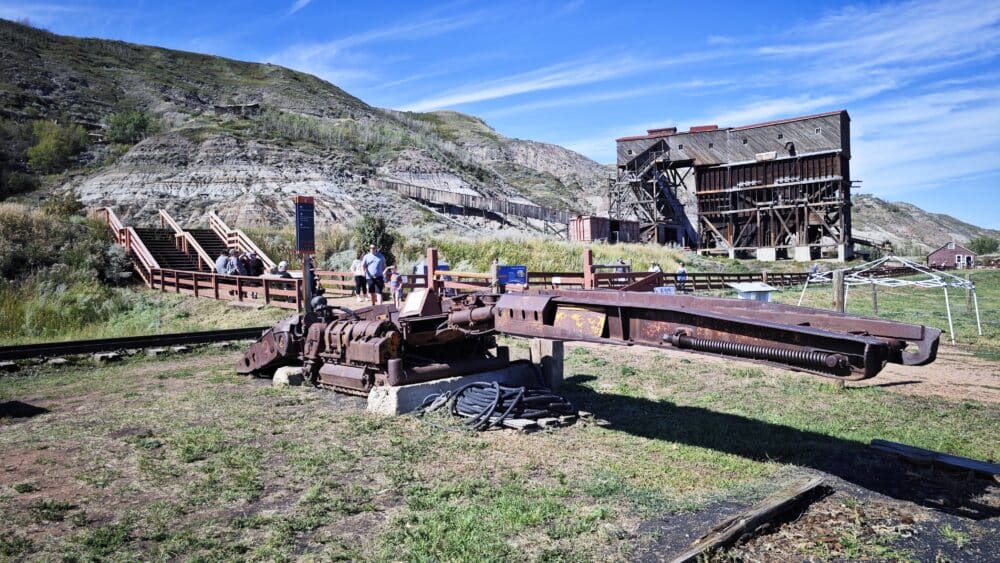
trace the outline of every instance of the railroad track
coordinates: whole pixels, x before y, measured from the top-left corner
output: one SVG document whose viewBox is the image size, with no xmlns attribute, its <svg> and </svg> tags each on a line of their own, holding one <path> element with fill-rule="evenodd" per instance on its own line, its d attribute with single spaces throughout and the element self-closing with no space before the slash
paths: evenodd
<svg viewBox="0 0 1000 563">
<path fill-rule="evenodd" d="M 249 328 L 231 329 L 145 336 L 29 344 L 0 347 L 0 361 L 9 361 L 22 359 L 93 353 L 164 346 L 173 346 L 231 341 L 236 340 L 257 339 L 268 327 L 253 327 Z"/>
</svg>

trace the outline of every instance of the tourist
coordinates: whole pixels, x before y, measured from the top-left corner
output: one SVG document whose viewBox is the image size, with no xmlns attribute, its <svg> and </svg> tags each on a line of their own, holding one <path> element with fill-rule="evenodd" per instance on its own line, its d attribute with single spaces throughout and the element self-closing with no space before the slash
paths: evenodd
<svg viewBox="0 0 1000 563">
<path fill-rule="evenodd" d="M 276 267 L 274 275 L 281 278 L 290 278 L 294 277 L 288 272 L 288 261 L 280 261 Z"/>
<path fill-rule="evenodd" d="M 255 252 L 251 252 L 249 256 L 250 270 L 250 275 L 257 277 L 259 277 L 263 275 L 265 271 L 265 267 L 263 262 L 259 255 Z"/>
<path fill-rule="evenodd" d="M 383 276 L 386 264 L 384 256 L 378 252 L 376 245 L 372 244 L 369 247 L 369 252 L 364 256 L 363 261 L 369 298 L 372 305 L 381 304 L 383 300 L 384 280 Z"/>
<path fill-rule="evenodd" d="M 676 277 L 679 292 L 684 293 L 686 290 L 685 286 L 687 277 L 687 273 L 684 262 L 680 262 L 677 270 Z"/>
<path fill-rule="evenodd" d="M 403 297 L 402 278 L 396 270 L 395 266 L 388 266 L 383 273 L 383 278 L 388 281 L 390 290 L 390 295 L 395 306 L 399 308 Z"/>
<path fill-rule="evenodd" d="M 364 301 L 367 290 L 366 284 L 365 267 L 362 259 L 363 253 L 359 250 L 356 254 L 356 258 L 352 263 L 350 269 L 354 279 L 356 301 L 360 303 Z"/>
<path fill-rule="evenodd" d="M 654 262 L 653 262 L 648 270 L 649 272 L 658 273 L 662 272 L 662 268 L 661 267 L 658 263 Z"/>
<path fill-rule="evenodd" d="M 224 275 L 228 273 L 227 270 L 229 263 L 229 256 L 227 252 L 223 250 L 218 257 L 215 262 L 215 270 L 217 274 L 222 274 Z"/>
<path fill-rule="evenodd" d="M 234 249 L 230 249 L 228 258 L 225 270 L 225 275 L 232 275 L 236 273 L 237 269 L 237 251 Z"/>
</svg>

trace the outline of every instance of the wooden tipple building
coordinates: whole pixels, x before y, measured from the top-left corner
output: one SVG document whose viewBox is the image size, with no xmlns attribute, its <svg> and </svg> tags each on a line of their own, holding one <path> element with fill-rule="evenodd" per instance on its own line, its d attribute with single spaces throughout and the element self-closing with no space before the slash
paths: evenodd
<svg viewBox="0 0 1000 563">
<path fill-rule="evenodd" d="M 852 257 L 850 207 L 850 119 L 846 110 L 729 128 L 706 125 L 679 132 L 676 128 L 649 129 L 645 135 L 617 138 L 617 177 L 610 182 L 609 214 L 612 219 L 640 221 L 643 240 L 694 247 L 703 253 L 764 260 L 791 259 L 806 261 L 822 257 L 848 259 Z"/>
</svg>

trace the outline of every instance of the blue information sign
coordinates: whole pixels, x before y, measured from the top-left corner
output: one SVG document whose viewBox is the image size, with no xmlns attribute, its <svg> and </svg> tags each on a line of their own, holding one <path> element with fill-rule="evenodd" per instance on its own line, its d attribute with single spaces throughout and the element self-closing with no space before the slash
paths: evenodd
<svg viewBox="0 0 1000 563">
<path fill-rule="evenodd" d="M 518 284 L 527 285 L 527 270 L 526 266 L 510 265 L 503 265 L 498 266 L 497 273 L 498 281 L 502 284 Z"/>
<path fill-rule="evenodd" d="M 295 209 L 296 252 L 299 254 L 311 254 L 315 253 L 315 229 L 314 214 L 315 206 L 313 197 L 305 196 L 298 196 L 294 197 Z"/>
</svg>

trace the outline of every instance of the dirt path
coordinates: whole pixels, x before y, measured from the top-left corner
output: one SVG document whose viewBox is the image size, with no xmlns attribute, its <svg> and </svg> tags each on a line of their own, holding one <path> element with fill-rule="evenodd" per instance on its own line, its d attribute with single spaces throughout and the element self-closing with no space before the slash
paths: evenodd
<svg viewBox="0 0 1000 563">
<path fill-rule="evenodd" d="M 1000 363 L 981 358 L 963 349 L 942 344 L 935 362 L 929 365 L 916 367 L 889 364 L 873 379 L 846 383 L 851 387 L 879 386 L 895 393 L 916 396 L 939 396 L 955 400 L 969 399 L 992 403 L 1000 403 Z M 656 354 L 679 358 L 697 359 L 697 361 L 729 364 L 743 361 L 704 355 L 697 355 L 668 348 L 657 350 L 636 346 L 629 351 L 637 357 Z M 596 350 L 609 350 L 606 346 L 573 342 L 570 347 L 581 346 Z M 828 379 L 815 376 L 823 381 Z"/>
<path fill-rule="evenodd" d="M 937 358 L 931 365 L 917 367 L 888 364 L 879 375 L 872 379 L 850 383 L 851 386 L 880 386 L 902 394 L 921 396 L 941 396 L 952 399 L 972 399 L 984 402 L 1000 403 L 1000 364 L 977 356 L 966 350 L 951 346 L 941 345 Z"/>
</svg>

